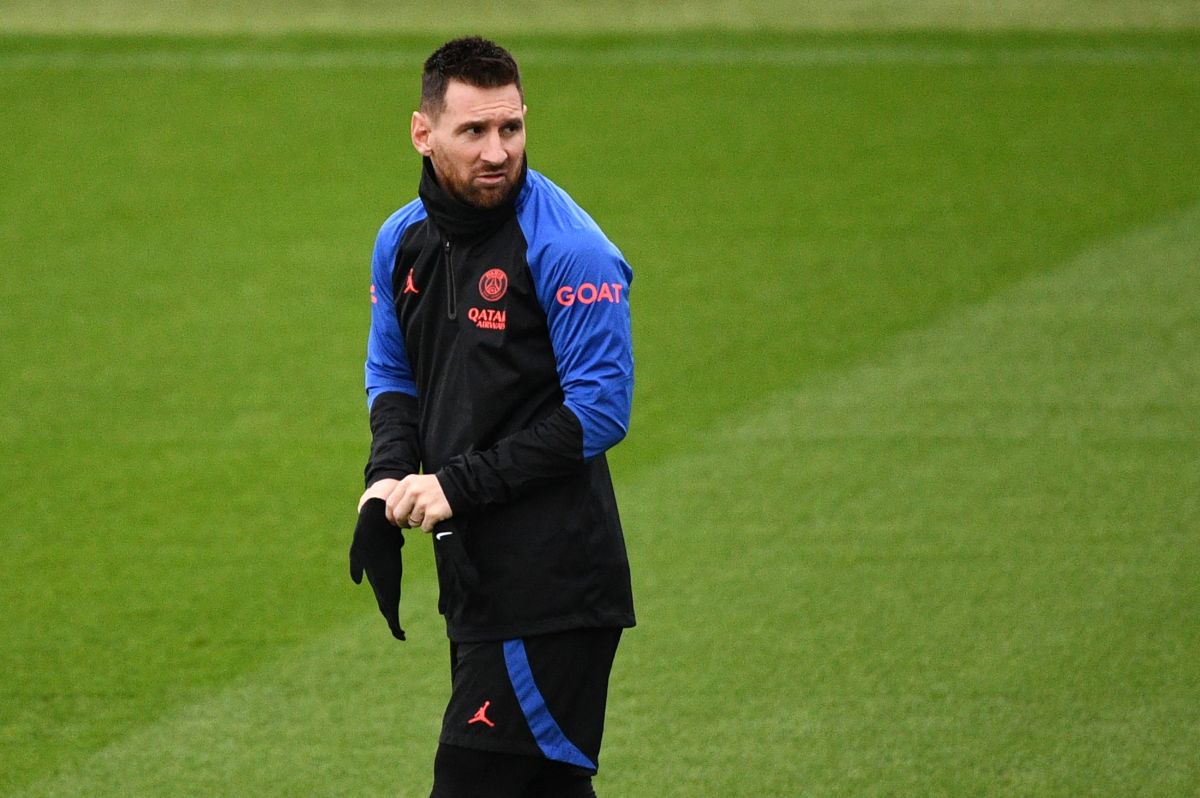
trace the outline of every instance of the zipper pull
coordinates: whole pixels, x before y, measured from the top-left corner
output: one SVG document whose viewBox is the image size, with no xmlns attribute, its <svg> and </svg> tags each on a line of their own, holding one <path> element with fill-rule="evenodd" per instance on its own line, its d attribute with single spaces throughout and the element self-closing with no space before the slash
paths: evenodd
<svg viewBox="0 0 1200 798">
<path fill-rule="evenodd" d="M 447 278 L 447 315 L 450 320 L 456 320 L 457 317 L 455 279 L 452 261 L 451 243 L 448 239 L 444 241 L 444 250 L 446 262 Z"/>
</svg>

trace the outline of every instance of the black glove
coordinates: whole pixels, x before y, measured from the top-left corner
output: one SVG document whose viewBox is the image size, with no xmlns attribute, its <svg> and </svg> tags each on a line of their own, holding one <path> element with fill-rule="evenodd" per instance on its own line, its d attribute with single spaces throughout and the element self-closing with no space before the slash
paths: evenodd
<svg viewBox="0 0 1200 798">
<path fill-rule="evenodd" d="M 407 639 L 399 623 L 399 605 L 401 594 L 403 532 L 387 520 L 385 500 L 372 497 L 364 503 L 360 511 L 349 553 L 350 575 L 355 584 L 361 584 L 364 570 L 374 592 L 380 612 L 386 620 L 393 636 L 400 641 Z"/>
</svg>

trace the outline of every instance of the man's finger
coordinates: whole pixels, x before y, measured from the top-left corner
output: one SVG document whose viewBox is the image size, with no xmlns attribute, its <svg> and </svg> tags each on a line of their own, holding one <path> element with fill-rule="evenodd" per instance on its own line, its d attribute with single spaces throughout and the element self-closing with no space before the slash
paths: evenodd
<svg viewBox="0 0 1200 798">
<path fill-rule="evenodd" d="M 390 522 L 397 526 L 408 527 L 408 519 L 415 503 L 415 498 L 402 482 L 389 496 L 387 500 L 387 516 Z"/>
<path fill-rule="evenodd" d="M 447 515 L 433 511 L 427 511 L 420 526 L 423 532 L 429 533 L 433 531 L 434 527 L 442 521 L 446 520 Z"/>
</svg>

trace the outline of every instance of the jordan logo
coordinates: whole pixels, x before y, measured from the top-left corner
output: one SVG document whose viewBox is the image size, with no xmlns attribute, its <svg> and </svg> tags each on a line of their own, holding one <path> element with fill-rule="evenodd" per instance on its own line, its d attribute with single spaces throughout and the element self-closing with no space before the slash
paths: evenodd
<svg viewBox="0 0 1200 798">
<path fill-rule="evenodd" d="M 405 284 L 402 294 L 406 294 L 411 293 L 416 294 L 420 293 L 413 283 L 413 268 L 410 268 L 406 277 Z"/>
<path fill-rule="evenodd" d="M 494 723 L 486 717 L 486 712 L 490 704 L 490 700 L 485 702 L 468 722 L 468 725 L 476 723 L 483 723 L 490 727 L 495 727 Z"/>
</svg>

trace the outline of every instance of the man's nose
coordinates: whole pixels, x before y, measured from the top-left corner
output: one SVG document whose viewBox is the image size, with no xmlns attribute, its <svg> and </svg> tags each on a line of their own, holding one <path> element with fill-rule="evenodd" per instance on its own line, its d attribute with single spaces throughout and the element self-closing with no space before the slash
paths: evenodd
<svg viewBox="0 0 1200 798">
<path fill-rule="evenodd" d="M 498 165 L 502 164 L 508 159 L 508 154 L 502 144 L 501 138 L 498 131 L 494 131 L 486 137 L 481 157 L 487 164 Z"/>
</svg>

